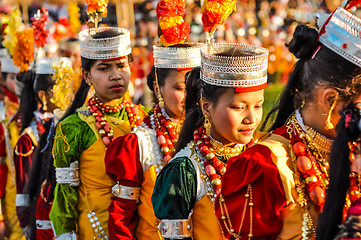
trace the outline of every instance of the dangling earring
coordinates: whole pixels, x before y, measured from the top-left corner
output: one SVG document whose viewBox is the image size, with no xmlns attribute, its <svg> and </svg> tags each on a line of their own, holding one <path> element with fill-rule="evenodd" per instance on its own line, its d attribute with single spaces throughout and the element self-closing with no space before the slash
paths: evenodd
<svg viewBox="0 0 361 240">
<path fill-rule="evenodd" d="M 204 115 L 204 123 L 203 125 L 206 130 L 206 136 L 208 137 L 210 136 L 211 124 L 209 120 L 209 119 L 208 115 Z"/>
<path fill-rule="evenodd" d="M 327 118 L 325 122 L 325 130 L 329 130 L 334 129 L 334 125 L 332 124 L 331 119 L 332 112 L 336 104 L 336 99 L 331 106 L 331 107 L 328 113 Z"/>
<path fill-rule="evenodd" d="M 157 98 L 158 100 L 158 104 L 160 108 L 164 108 L 164 101 L 162 97 L 161 96 L 160 94 Z"/>
<path fill-rule="evenodd" d="M 47 102 L 46 97 L 44 94 L 42 98 L 43 108 L 42 106 L 43 111 L 47 111 Z"/>
</svg>

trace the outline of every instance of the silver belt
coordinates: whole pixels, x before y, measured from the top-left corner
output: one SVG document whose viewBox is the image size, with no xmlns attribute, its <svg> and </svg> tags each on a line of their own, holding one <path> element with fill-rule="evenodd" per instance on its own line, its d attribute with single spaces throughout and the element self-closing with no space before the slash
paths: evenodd
<svg viewBox="0 0 361 240">
<path fill-rule="evenodd" d="M 77 240 L 77 237 L 75 233 L 73 232 L 70 232 L 62 234 L 61 235 L 53 239 L 56 240 Z"/>
<path fill-rule="evenodd" d="M 52 229 L 52 224 L 50 220 L 36 220 L 36 228 L 42 230 Z"/>
<path fill-rule="evenodd" d="M 129 187 L 121 185 L 120 186 L 117 182 L 112 188 L 112 192 L 114 195 L 114 196 L 125 199 L 134 200 L 139 200 L 140 194 L 140 187 Z"/>
<path fill-rule="evenodd" d="M 163 219 L 158 226 L 158 228 L 164 238 L 176 239 L 192 237 L 193 235 L 193 231 L 192 220 L 190 219 L 177 219 L 175 220 Z"/>
<path fill-rule="evenodd" d="M 30 206 L 30 196 L 27 194 L 17 194 L 16 197 L 16 206 L 19 207 L 26 207 Z"/>
<path fill-rule="evenodd" d="M 60 184 L 70 184 L 70 186 L 79 186 L 80 182 L 79 173 L 79 162 L 77 161 L 71 163 L 69 168 L 56 168 L 56 182 Z"/>
</svg>

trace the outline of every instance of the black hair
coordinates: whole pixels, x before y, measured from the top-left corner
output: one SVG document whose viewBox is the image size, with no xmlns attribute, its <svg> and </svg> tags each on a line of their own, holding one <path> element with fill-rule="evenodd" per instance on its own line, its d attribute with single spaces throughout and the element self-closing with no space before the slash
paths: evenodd
<svg viewBox="0 0 361 240">
<path fill-rule="evenodd" d="M 218 102 L 220 96 L 229 88 L 225 87 L 221 87 L 208 84 L 203 82 L 200 77 L 200 67 L 194 67 L 190 72 L 186 79 L 186 97 L 185 102 L 186 114 L 181 133 L 180 133 L 176 147 L 177 152 L 186 146 L 193 138 L 193 132 L 203 124 L 204 120 L 204 116 L 201 108 L 200 103 L 201 96 L 210 101 L 215 107 Z"/>
<path fill-rule="evenodd" d="M 350 62 L 318 42 L 318 33 L 315 29 L 307 27 L 306 25 L 298 25 L 294 33 L 291 42 L 287 45 L 289 50 L 295 57 L 299 59 L 289 77 L 287 84 L 280 97 L 278 105 L 271 110 L 267 116 L 265 121 L 262 126 L 263 130 L 273 114 L 277 113 L 273 124 L 269 130 L 273 130 L 284 125 L 287 120 L 292 113 L 303 106 L 304 102 L 311 103 L 315 102 L 314 93 L 320 87 L 331 87 L 337 90 L 341 98 L 347 98 L 353 94 L 353 85 L 360 80 L 361 68 Z"/>
<path fill-rule="evenodd" d="M 36 99 L 40 102 L 41 102 L 44 107 L 44 102 L 43 104 L 42 99 L 40 99 L 38 95 L 39 91 L 44 91 L 45 93 L 53 87 L 55 83 L 53 80 L 51 75 L 49 74 L 37 74 L 35 78 L 33 86 L 35 94 Z"/>
<path fill-rule="evenodd" d="M 154 88 L 153 83 L 156 82 L 155 73 L 156 71 L 157 75 L 157 78 L 159 86 L 160 87 L 164 86 L 165 84 L 165 80 L 172 72 L 177 71 L 177 69 L 171 68 L 155 68 L 153 65 L 150 72 L 147 76 L 147 84 L 150 90 L 154 92 Z"/>
<path fill-rule="evenodd" d="M 38 98 L 33 87 L 35 76 L 34 72 L 31 70 L 23 72 L 16 76 L 17 81 L 23 83 L 23 88 L 21 91 L 20 98 L 19 111 L 21 115 L 21 133 L 25 128 L 29 127 L 30 124 L 34 117 L 34 111 L 36 111 L 38 107 Z"/>
<path fill-rule="evenodd" d="M 325 240 L 334 239 L 338 231 L 338 225 L 342 223 L 343 212 L 347 191 L 349 187 L 350 161 L 349 154 L 350 156 L 349 142 L 355 141 L 361 137 L 361 132 L 358 126 L 360 119 L 360 110 L 353 105 L 350 105 L 342 111 L 341 116 L 336 128 L 337 134 L 332 146 L 330 158 L 330 169 L 329 171 L 330 181 L 323 210 L 318 219 L 317 232 L 317 240 Z"/>
<path fill-rule="evenodd" d="M 71 115 L 80 107 L 84 104 L 88 93 L 90 88 L 89 84 L 88 86 L 83 76 L 80 86 L 75 95 L 72 103 L 60 121 Z M 112 30 L 107 30 L 105 31 L 99 32 L 93 35 L 94 40 L 95 39 L 106 38 L 118 36 L 120 35 L 120 33 Z M 89 59 L 84 57 L 81 57 L 82 69 L 87 72 L 90 72 L 91 67 L 94 65 L 97 60 L 93 59 Z M 128 56 L 128 61 L 131 62 L 133 61 L 133 57 L 130 53 Z"/>
</svg>

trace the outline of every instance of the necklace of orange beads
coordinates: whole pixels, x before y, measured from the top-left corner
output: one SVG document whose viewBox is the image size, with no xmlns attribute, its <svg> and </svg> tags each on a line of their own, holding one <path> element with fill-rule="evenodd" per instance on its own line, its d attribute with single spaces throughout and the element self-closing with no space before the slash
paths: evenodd
<svg viewBox="0 0 361 240">
<path fill-rule="evenodd" d="M 206 134 L 206 130 L 204 126 L 201 126 L 201 127 L 195 130 L 193 135 L 193 139 L 199 149 L 206 159 L 204 163 L 204 165 L 206 173 L 210 180 L 214 190 L 217 194 L 220 192 L 221 188 L 221 179 L 225 172 L 226 172 L 226 168 L 224 164 L 217 158 L 215 153 L 213 149 L 209 138 Z"/>
<path fill-rule="evenodd" d="M 226 173 L 226 168 L 224 164 L 217 157 L 213 149 L 211 141 L 209 137 L 207 136 L 205 127 L 201 125 L 201 127 L 195 130 L 193 135 L 193 139 L 199 149 L 206 159 L 204 163 L 205 171 L 210 180 L 214 190 L 218 195 L 221 188 L 221 177 Z M 254 143 L 253 139 L 248 143 L 246 144 L 246 148 L 250 146 Z"/>
<path fill-rule="evenodd" d="M 104 113 L 114 113 L 119 112 L 125 107 L 128 114 L 129 121 L 132 128 L 140 125 L 142 121 L 138 115 L 138 107 L 131 103 L 126 99 L 124 97 L 122 103 L 116 106 L 111 106 L 104 104 L 100 101 L 98 97 L 94 96 L 88 101 L 87 106 L 92 115 L 94 116 L 96 121 L 95 123 L 104 144 L 107 146 L 114 140 L 113 131 L 111 128 L 104 115 Z"/>
<path fill-rule="evenodd" d="M 167 164 L 171 159 L 175 151 L 174 145 L 177 141 L 178 137 L 170 120 L 163 115 L 159 106 L 157 104 L 154 110 L 154 117 L 157 137 L 158 143 L 160 147 L 160 149 L 163 155 L 163 158 L 164 164 Z"/>
</svg>

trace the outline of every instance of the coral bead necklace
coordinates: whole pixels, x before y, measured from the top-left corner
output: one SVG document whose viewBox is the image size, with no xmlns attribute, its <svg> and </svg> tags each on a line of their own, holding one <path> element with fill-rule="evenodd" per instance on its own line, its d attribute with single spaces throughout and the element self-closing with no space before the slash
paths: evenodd
<svg viewBox="0 0 361 240">
<path fill-rule="evenodd" d="M 156 105 L 155 109 L 154 110 L 154 115 L 155 125 L 158 143 L 160 147 L 160 149 L 163 155 L 163 158 L 164 164 L 167 164 L 171 159 L 175 151 L 174 145 L 176 142 L 178 138 L 178 136 L 170 119 L 163 115 L 163 114 L 159 105 Z"/>
<path fill-rule="evenodd" d="M 114 113 L 119 112 L 125 107 L 128 114 L 129 121 L 131 126 L 132 127 L 140 125 L 141 121 L 138 115 L 138 107 L 128 101 L 124 97 L 121 104 L 115 106 L 111 106 L 104 104 L 100 101 L 98 97 L 94 96 L 87 102 L 87 107 L 88 109 L 94 117 L 96 121 L 96 126 L 102 139 L 103 143 L 107 146 L 114 140 L 113 131 L 111 128 L 104 115 L 104 113 Z"/>
<path fill-rule="evenodd" d="M 308 239 L 312 239 L 315 235 L 315 228 L 309 210 L 309 200 L 314 204 L 317 211 L 322 211 L 325 201 L 325 191 L 327 190 L 329 182 L 327 156 L 329 153 L 332 140 L 328 139 L 320 134 L 314 134 L 314 130 L 305 126 L 300 113 L 297 111 L 286 124 L 287 132 L 289 134 L 291 143 L 291 156 L 296 188 L 298 195 L 298 202 L 303 210 L 303 235 Z M 327 147 L 320 147 L 321 144 Z"/>
<path fill-rule="evenodd" d="M 216 194 L 220 193 L 221 185 L 221 177 L 226 173 L 226 168 L 222 161 L 221 162 L 216 155 L 226 157 L 226 159 L 232 157 L 237 156 L 244 150 L 244 146 L 237 144 L 232 150 L 229 148 L 224 146 L 220 146 L 222 143 L 217 143 L 213 138 L 206 136 L 206 130 L 204 126 L 202 126 L 195 130 L 193 135 L 193 139 L 198 148 L 207 160 L 204 163 L 205 171 L 209 179 Z M 253 140 L 251 140 L 246 146 L 253 144 Z"/>
</svg>

